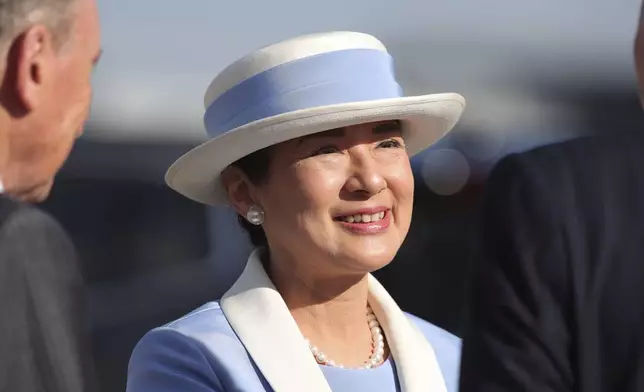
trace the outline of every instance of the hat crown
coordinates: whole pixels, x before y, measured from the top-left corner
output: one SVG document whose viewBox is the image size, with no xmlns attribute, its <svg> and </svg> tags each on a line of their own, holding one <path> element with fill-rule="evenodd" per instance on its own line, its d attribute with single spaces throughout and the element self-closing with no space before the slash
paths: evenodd
<svg viewBox="0 0 644 392">
<path fill-rule="evenodd" d="M 231 64 L 218 74 L 207 89 L 204 100 L 204 105 L 206 109 L 223 94 L 235 86 L 252 77 L 277 66 L 316 55 L 337 51 L 353 49 L 369 49 L 387 52 L 386 48 L 380 40 L 368 34 L 356 32 L 338 31 L 312 34 L 297 37 L 264 47 L 241 58 Z"/>
</svg>

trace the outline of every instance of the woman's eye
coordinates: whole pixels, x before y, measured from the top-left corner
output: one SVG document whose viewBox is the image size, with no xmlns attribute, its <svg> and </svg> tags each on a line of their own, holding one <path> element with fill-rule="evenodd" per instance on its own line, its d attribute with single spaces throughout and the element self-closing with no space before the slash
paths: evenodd
<svg viewBox="0 0 644 392">
<path fill-rule="evenodd" d="M 391 139 L 384 141 L 379 144 L 379 147 L 384 148 L 397 148 L 402 147 L 402 144 L 398 141 L 394 139 Z"/>
<path fill-rule="evenodd" d="M 340 152 L 340 151 L 341 150 L 334 146 L 325 146 L 315 151 L 312 155 L 313 156 L 329 154 Z"/>
</svg>

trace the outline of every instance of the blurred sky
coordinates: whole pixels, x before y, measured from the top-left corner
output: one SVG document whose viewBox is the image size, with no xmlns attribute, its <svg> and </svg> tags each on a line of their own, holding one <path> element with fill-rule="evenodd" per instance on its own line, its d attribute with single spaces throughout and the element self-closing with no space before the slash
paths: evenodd
<svg viewBox="0 0 644 392">
<path fill-rule="evenodd" d="M 488 64 L 502 53 L 510 66 L 513 54 L 541 59 L 550 58 L 565 63 L 568 56 L 608 60 L 626 69 L 630 68 L 632 39 L 639 12 L 640 0 L 486 0 L 342 0 L 306 1 L 299 0 L 245 1 L 190 0 L 186 1 L 148 0 L 99 0 L 104 46 L 104 55 L 95 76 L 95 98 L 91 124 L 117 135 L 136 131 L 194 137 L 202 136 L 203 93 L 210 81 L 225 66 L 249 51 L 300 34 L 333 30 L 353 30 L 374 34 L 390 48 L 405 44 L 415 47 L 437 48 L 435 53 L 425 53 L 421 63 L 406 57 L 406 69 L 417 68 L 416 73 L 433 66 L 432 59 L 447 65 L 443 69 L 461 70 L 450 66 L 457 63 L 478 67 L 472 59 L 488 58 Z M 459 75 L 445 75 L 448 81 L 458 81 Z"/>
</svg>

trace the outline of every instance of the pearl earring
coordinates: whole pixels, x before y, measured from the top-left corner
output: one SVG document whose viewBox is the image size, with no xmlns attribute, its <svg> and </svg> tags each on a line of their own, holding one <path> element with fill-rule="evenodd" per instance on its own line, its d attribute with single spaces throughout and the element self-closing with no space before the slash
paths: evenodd
<svg viewBox="0 0 644 392">
<path fill-rule="evenodd" d="M 246 218 L 251 224 L 259 226 L 260 225 L 264 222 L 264 212 L 260 207 L 256 205 L 252 205 L 249 209 L 246 215 Z"/>
</svg>

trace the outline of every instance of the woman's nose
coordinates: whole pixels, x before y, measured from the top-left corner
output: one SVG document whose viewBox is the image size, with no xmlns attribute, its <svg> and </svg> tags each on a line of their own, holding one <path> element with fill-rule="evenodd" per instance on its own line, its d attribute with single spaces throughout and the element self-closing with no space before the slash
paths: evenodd
<svg viewBox="0 0 644 392">
<path fill-rule="evenodd" d="M 345 185 L 346 191 L 353 193 L 360 193 L 371 196 L 379 193 L 387 187 L 386 181 L 379 169 L 377 164 L 372 157 L 363 157 L 353 159 L 352 172 Z"/>
</svg>

